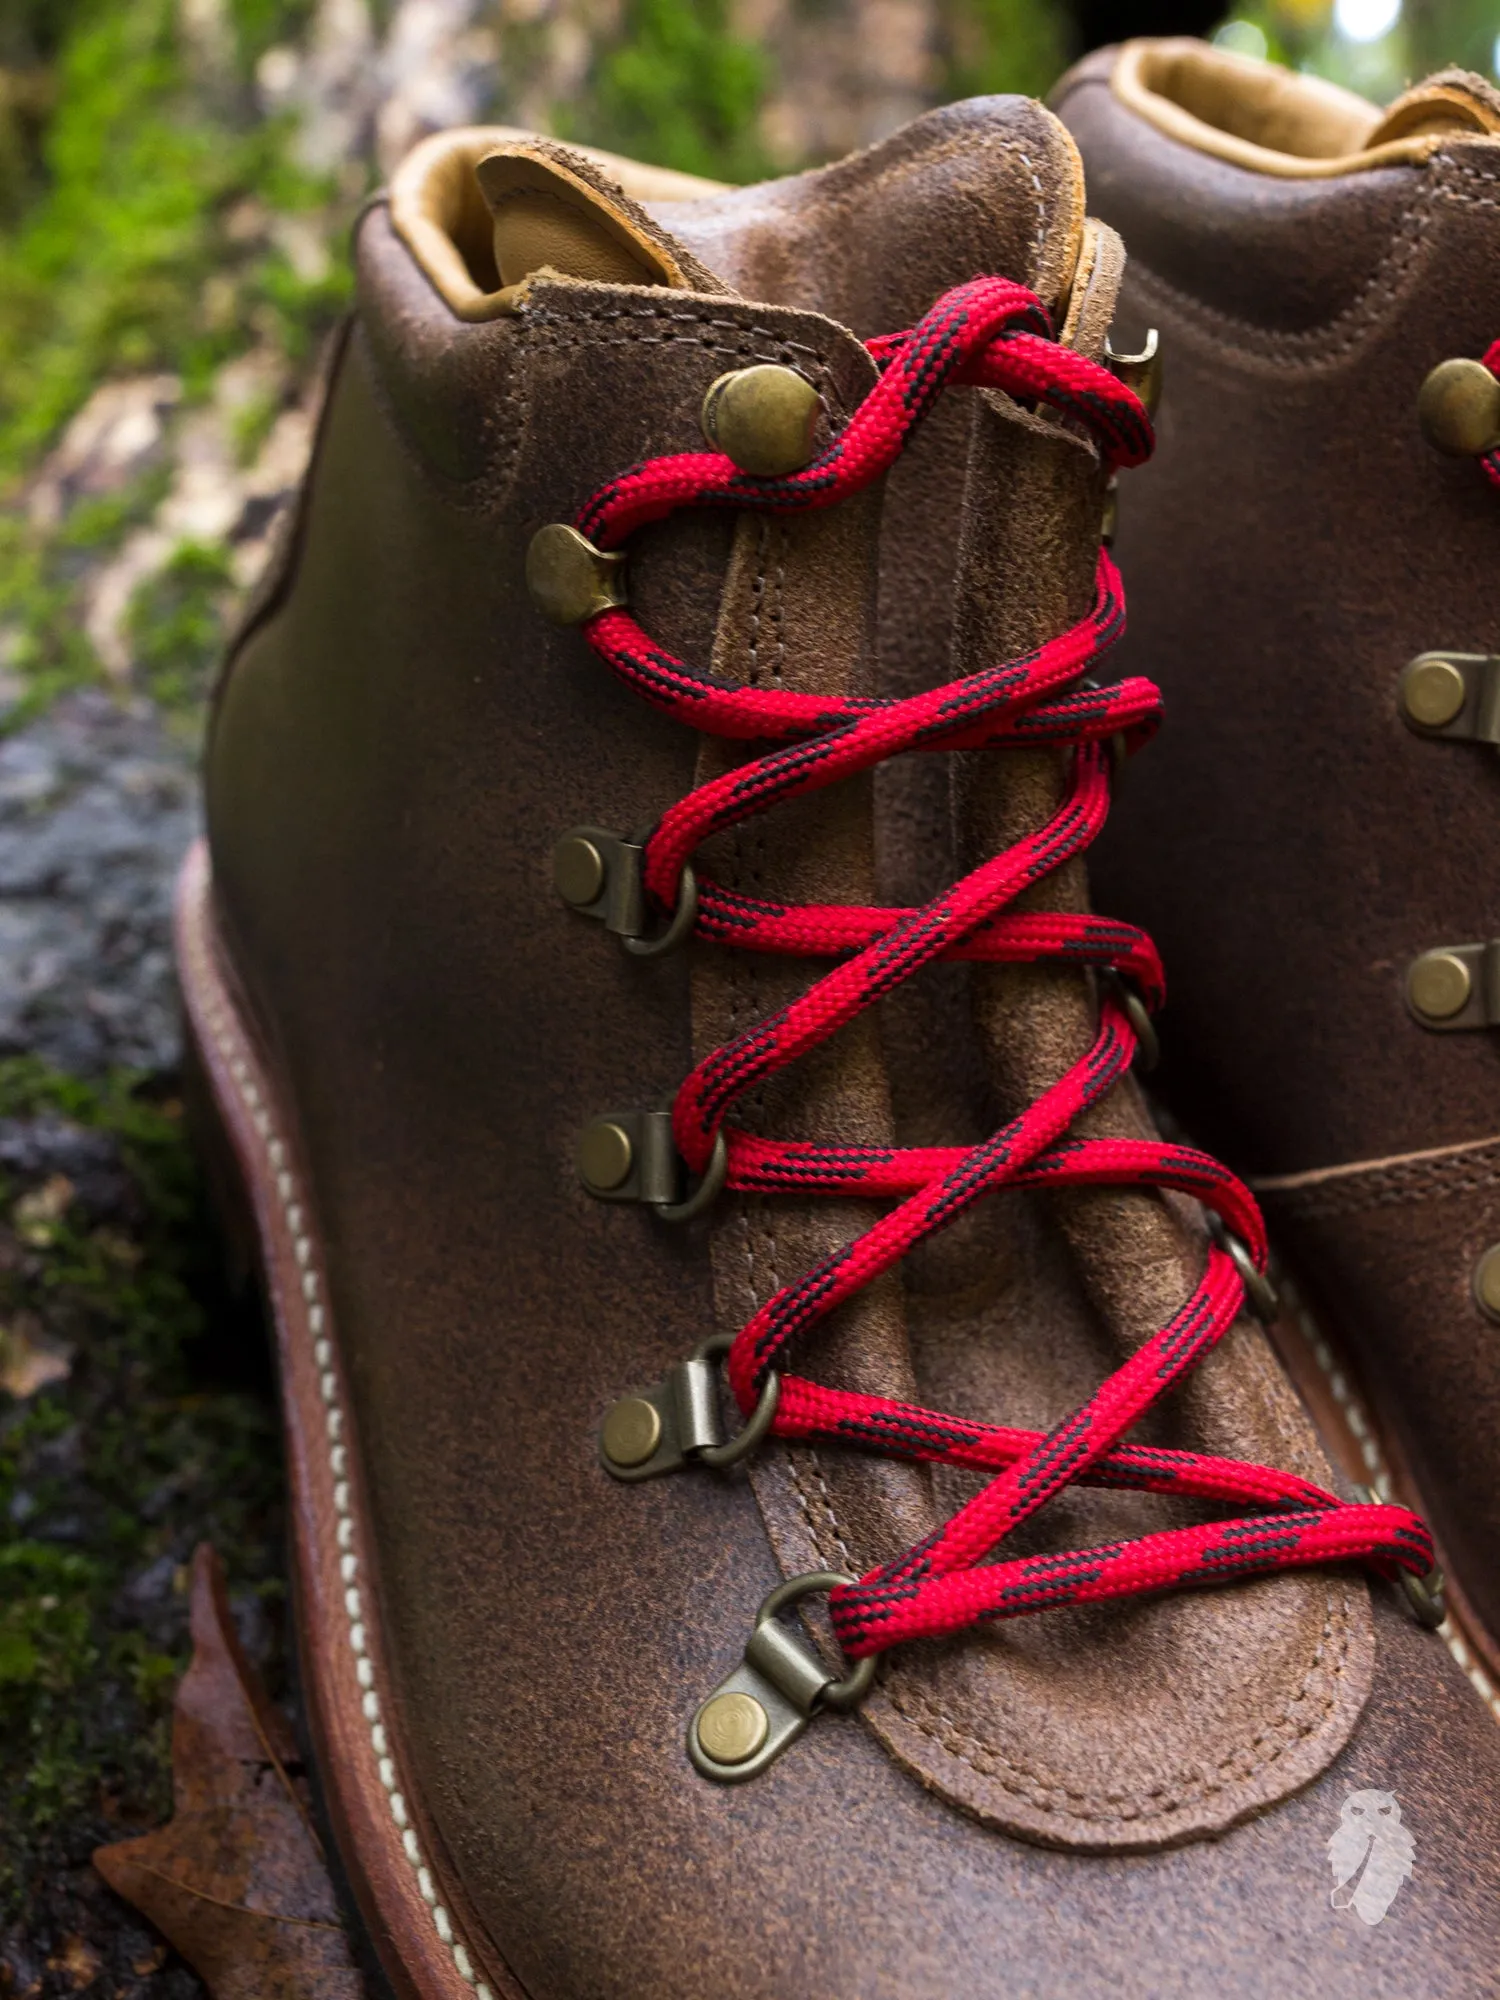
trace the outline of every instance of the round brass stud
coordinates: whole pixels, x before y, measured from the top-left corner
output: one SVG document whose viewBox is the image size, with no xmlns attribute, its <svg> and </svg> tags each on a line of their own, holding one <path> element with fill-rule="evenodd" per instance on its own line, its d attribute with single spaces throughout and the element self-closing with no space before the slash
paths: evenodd
<svg viewBox="0 0 1500 2000">
<path fill-rule="evenodd" d="M 576 625 L 603 611 L 625 604 L 624 553 L 598 551 L 579 531 L 567 524 L 553 523 L 538 530 L 529 544 L 525 568 L 527 588 L 536 606 L 549 621 L 564 626 Z"/>
<path fill-rule="evenodd" d="M 1424 728 L 1439 728 L 1454 720 L 1464 705 L 1466 688 L 1463 676 L 1448 660 L 1426 656 L 1412 661 L 1403 672 L 1400 683 L 1400 694 L 1404 712 L 1410 721 Z"/>
<path fill-rule="evenodd" d="M 1484 364 L 1474 359 L 1457 358 L 1443 361 L 1428 374 L 1419 392 L 1417 410 L 1419 424 L 1428 442 L 1442 452 L 1457 456 L 1479 456 L 1500 445 L 1500 383 Z"/>
<path fill-rule="evenodd" d="M 748 474 L 766 477 L 782 476 L 802 469 L 813 457 L 813 434 L 820 403 L 814 386 L 794 370 L 775 364 L 761 364 L 721 375 L 711 385 L 704 399 L 701 421 L 706 439 Z"/>
<path fill-rule="evenodd" d="M 578 1140 L 576 1160 L 580 1176 L 588 1189 L 609 1192 L 619 1188 L 628 1178 L 634 1163 L 634 1153 L 630 1137 L 623 1127 L 609 1120 L 599 1120 L 587 1127 Z"/>
<path fill-rule="evenodd" d="M 1447 1020 L 1459 1012 L 1469 1000 L 1472 989 L 1472 977 L 1468 966 L 1454 954 L 1442 951 L 1423 953 L 1413 964 L 1408 972 L 1407 989 L 1410 1003 L 1417 1015 L 1434 1020 Z"/>
<path fill-rule="evenodd" d="M 1478 1260 L 1473 1277 L 1473 1292 L 1476 1303 L 1485 1315 L 1496 1322 L 1500 1322 L 1500 1243 L 1486 1250 Z"/>
<path fill-rule="evenodd" d="M 584 908 L 596 901 L 605 886 L 605 865 L 603 857 L 595 843 L 582 835 L 570 834 L 560 839 L 553 848 L 553 880 L 558 893 L 569 906 Z"/>
<path fill-rule="evenodd" d="M 614 1465 L 628 1469 L 644 1464 L 656 1451 L 662 1435 L 661 1418 L 655 1406 L 644 1398 L 628 1397 L 615 1403 L 606 1416 L 601 1433 L 601 1443 L 606 1458 Z"/>
<path fill-rule="evenodd" d="M 738 1691 L 726 1691 L 710 1699 L 700 1711 L 697 1720 L 697 1735 L 701 1747 L 710 1758 L 722 1765 L 734 1766 L 745 1762 L 756 1754 L 765 1743 L 769 1730 L 769 1720 L 764 1708 L 752 1695 Z"/>
</svg>

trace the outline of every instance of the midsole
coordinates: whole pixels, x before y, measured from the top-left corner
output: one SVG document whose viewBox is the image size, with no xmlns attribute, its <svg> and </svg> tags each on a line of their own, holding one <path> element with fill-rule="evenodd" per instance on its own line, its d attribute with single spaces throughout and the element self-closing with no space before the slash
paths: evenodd
<svg viewBox="0 0 1500 2000">
<path fill-rule="evenodd" d="M 234 999 L 214 919 L 211 868 L 205 842 L 190 850 L 178 880 L 175 919 L 177 962 L 190 1038 L 253 1225 L 274 1331 L 284 1418 L 300 1647 L 308 1717 L 323 1793 L 355 1898 L 385 1971 L 400 1994 L 419 2000 L 522 2000 L 522 1990 L 460 1911 L 424 1837 L 400 1737 L 375 1600 L 376 1572 L 361 1500 L 350 1410 L 312 1211 L 297 1158 L 294 1127 L 277 1104 L 267 1070 Z"/>
</svg>

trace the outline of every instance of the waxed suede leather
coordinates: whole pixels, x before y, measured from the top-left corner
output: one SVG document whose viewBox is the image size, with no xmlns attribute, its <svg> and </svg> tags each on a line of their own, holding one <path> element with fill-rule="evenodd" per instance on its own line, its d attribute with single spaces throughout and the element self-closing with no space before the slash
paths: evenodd
<svg viewBox="0 0 1500 2000">
<path fill-rule="evenodd" d="M 1441 458 L 1420 435 L 1416 392 L 1437 361 L 1482 354 L 1500 326 L 1500 139 L 1461 134 L 1419 164 L 1292 184 L 1223 164 L 1165 136 L 1118 102 L 1108 52 L 1079 65 L 1056 98 L 1085 155 L 1091 199 L 1130 243 L 1124 323 L 1161 328 L 1167 369 L 1157 457 L 1127 491 L 1118 535 L 1132 613 L 1121 659 L 1160 678 L 1170 719 L 1152 753 L 1153 783 L 1126 789 L 1096 870 L 1107 905 L 1150 926 L 1170 968 L 1163 1091 L 1193 1131 L 1256 1181 L 1277 1238 L 1352 1361 L 1492 1650 L 1500 1610 L 1500 1332 L 1476 1307 L 1470 1283 L 1479 1254 L 1500 1236 L 1500 1202 L 1484 1159 L 1460 1151 L 1445 1165 L 1407 1157 L 1471 1147 L 1500 1133 L 1500 1065 L 1491 1033 L 1434 1034 L 1416 1025 L 1402 997 L 1406 966 L 1428 946 L 1489 938 L 1496 925 L 1483 874 L 1500 826 L 1500 769 L 1489 749 L 1421 739 L 1402 722 L 1395 691 L 1402 666 L 1427 648 L 1490 652 L 1500 631 L 1497 498 L 1472 461 Z"/>
<path fill-rule="evenodd" d="M 1192 1597 L 999 1628 L 956 1647 L 910 1649 L 891 1664 L 863 1715 L 922 1780 L 1004 1828 L 1079 1847 L 1139 1846 L 1221 1826 L 1312 1775 L 1351 1726 L 1368 1680 L 1366 1617 L 1358 1584 L 1293 1578 L 1211 1605 Z M 919 508 L 893 480 L 880 537 L 881 625 L 876 663 L 840 605 L 829 523 L 749 523 L 719 614 L 718 669 L 729 677 L 897 694 L 1024 650 L 1083 614 L 1092 593 L 1103 475 L 1089 446 L 999 398 L 956 398 L 969 429 L 928 474 Z M 817 1338 L 818 1373 L 851 1387 L 994 1414 L 1024 1408 L 1039 1426 L 1078 1401 L 1189 1294 L 1202 1266 L 1202 1239 L 1150 1198 L 1097 1195 L 1057 1206 L 995 1202 L 925 1256 L 923 1333 L 915 1339 L 893 1279 L 869 1290 Z M 1021 106 L 999 131 L 954 118 L 936 146 L 915 126 L 877 173 L 860 159 L 821 176 L 658 211 L 706 262 L 716 249 L 745 290 L 812 289 L 778 245 L 806 245 L 814 223 L 835 243 L 859 242 L 857 203 L 879 199 L 888 254 L 825 260 L 823 301 L 859 325 L 908 325 L 945 281 L 973 268 L 1014 269 L 1062 314 L 1077 288 L 1078 333 L 1101 348 L 1119 274 L 1118 244 L 1078 265 L 1084 238 L 1077 161 L 1054 123 Z M 749 1115 L 776 1131 L 910 1139 L 892 1104 L 934 1085 L 959 1118 L 949 1130 L 981 1137 L 1087 1053 L 1095 1015 L 1086 977 L 1011 971 L 949 979 L 949 1033 L 929 1039 L 913 1020 L 926 980 L 892 997 L 881 1025 L 901 1054 L 882 1069 L 875 1020 L 865 1019 L 771 1087 Z M 751 1475 L 785 1568 L 865 1568 L 931 1531 L 975 1483 L 860 1456 L 806 1450 L 761 1455 Z M 1051 814 L 1062 769 L 1051 760 L 1003 757 L 964 767 L 912 758 L 880 787 L 886 866 L 901 875 L 903 847 L 948 881 Z M 858 821 L 863 787 L 844 787 L 718 845 L 715 874 L 753 894 L 773 883 L 802 900 L 877 900 L 871 827 Z M 1321 1477 L 1313 1441 L 1246 1326 L 1155 1432 L 1167 1441 L 1288 1462 Z M 720 1324 L 735 1329 L 790 1275 L 855 1234 L 858 1209 L 747 1199 L 714 1243 Z M 745 954 L 704 952 L 695 971 L 695 1053 L 701 1056 L 802 989 L 807 969 Z M 1154 1502 L 1080 1493 L 1036 1531 L 1038 1548 L 1115 1539 L 1183 1516 Z M 934 529 L 948 536 L 948 602 L 929 631 L 885 627 L 903 582 L 927 563 Z M 1189 1700 L 1154 1676 L 1162 1657 L 1216 1657 Z M 922 225 L 935 180 L 948 224 L 936 245 Z M 1123 1104 L 1100 1112 L 1101 1128 L 1144 1129 Z M 1081 869 L 1058 885 L 1074 906 L 1087 899 Z M 1055 1211 L 1074 1241 L 1045 1256 Z M 1116 1726 L 1122 1702 L 1135 1711 L 1128 1736 Z M 723 768 L 711 747 L 699 774 Z"/>
<path fill-rule="evenodd" d="M 452 318 L 376 205 L 360 233 L 360 304 L 332 393 L 298 533 L 222 683 L 207 759 L 217 922 L 299 1137 L 349 1389 L 369 1529 L 366 1585 L 398 1692 L 388 1710 L 424 1851 L 485 1952 L 533 1995 L 1175 1993 L 1284 1991 L 1293 1964 L 1327 1994 L 1476 1991 L 1496 1942 L 1466 1912 L 1495 1906 L 1500 1870 L 1485 1821 L 1500 1775 L 1500 1742 L 1445 1654 L 1380 1597 L 1373 1696 L 1349 1742 L 1373 1665 L 1363 1587 L 1341 1576 L 1273 1582 L 995 1637 L 901 1666 L 907 1685 L 944 1701 L 920 1726 L 829 1717 L 755 1785 L 726 1792 L 697 1779 L 681 1749 L 686 1716 L 733 1660 L 782 1556 L 841 1527 L 872 1549 L 927 1504 L 901 1469 L 851 1464 L 824 1519 L 774 1457 L 753 1476 L 614 1485 L 597 1465 L 597 1422 L 613 1396 L 651 1381 L 769 1280 L 752 1268 L 858 1224 L 832 1207 L 775 1225 L 736 1216 L 676 1233 L 582 1194 L 570 1159 L 578 1130 L 602 1109 L 661 1101 L 734 1010 L 767 1004 L 763 977 L 697 952 L 642 966 L 559 906 L 548 877 L 551 840 L 569 824 L 643 825 L 721 756 L 613 685 L 577 637 L 542 625 L 521 583 L 528 534 L 639 456 L 693 446 L 703 388 L 724 368 L 781 359 L 809 374 L 837 418 L 870 379 L 855 333 L 903 323 L 975 263 L 1044 281 L 1052 231 L 1016 172 L 990 181 L 991 211 L 934 263 L 916 194 L 924 147 L 950 164 L 1003 133 L 1002 159 L 1048 157 L 1076 260 L 1082 222 L 1056 130 L 1038 109 L 1002 99 L 937 115 L 868 158 L 870 245 L 850 256 L 847 206 L 832 208 L 823 310 L 791 279 L 775 305 L 712 292 L 533 281 L 521 313 L 471 326 Z M 950 672 L 1078 605 L 1102 495 L 1092 455 L 1072 434 L 977 396 L 907 480 L 819 525 L 683 517 L 645 532 L 632 554 L 632 603 L 648 630 L 686 657 L 812 685 Z M 902 1298 L 881 1287 L 819 1355 L 835 1368 L 891 1370 L 907 1352 L 969 1408 L 1044 1423 L 1183 1280 L 1194 1223 L 1135 1196 L 1053 1208 L 1015 1203 L 1006 1234 L 954 1235 Z M 1070 1061 L 1088 1014 L 1080 987 L 998 981 L 928 1094 L 879 1049 L 923 1050 L 922 1020 L 889 1023 L 793 1083 L 766 1119 L 837 1116 L 907 1136 L 942 1100 L 965 1118 Z M 715 865 L 765 870 L 794 893 L 852 894 L 929 867 L 930 797 L 856 786 Z M 1401 1908 L 1448 1942 L 1439 1968 L 1327 1909 L 1325 1847 L 1347 1788 L 1396 1788 L 1435 1864 Z M 1172 1438 L 1227 1438 L 1314 1470 L 1317 1458 L 1258 1335 L 1241 1326 L 1169 1420 Z M 1029 1797 L 969 1733 L 975 1712 L 1049 1755 L 1123 1771 L 1115 1816 L 1167 1751 L 1193 1810 L 1101 1833 L 1069 1796 Z M 1006 781 L 961 772 L 936 865 L 1043 812 L 1056 771 L 1017 758 Z M 1156 1847 L 1129 1859 L 1044 1850 L 976 1824 L 976 1814 L 1070 1845 Z M 1255 1742 L 1220 1738 L 1225 1687 L 1252 1723 L 1280 1689 Z M 747 273 L 682 222 L 681 241 L 741 290 Z M 1305 1787 L 1217 1841 L 1161 1848 Z M 993 564 L 1010 552 L 1024 587 L 999 591 Z M 911 554 L 953 543 L 935 582 Z M 1003 494 L 1026 497 L 1026 523 L 996 516 Z M 909 588 L 925 589 L 931 626 L 909 620 Z M 949 527 L 931 523 L 945 471 Z"/>
</svg>

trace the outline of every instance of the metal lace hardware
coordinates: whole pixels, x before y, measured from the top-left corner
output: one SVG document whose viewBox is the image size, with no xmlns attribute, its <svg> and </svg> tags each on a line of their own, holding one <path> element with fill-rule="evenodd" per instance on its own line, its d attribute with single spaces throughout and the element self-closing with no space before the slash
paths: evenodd
<svg viewBox="0 0 1500 2000">
<path fill-rule="evenodd" d="M 706 1210 L 724 1188 L 728 1169 L 727 1141 L 722 1129 L 717 1133 L 707 1167 L 695 1184 L 689 1183 L 686 1167 L 676 1146 L 670 1109 L 611 1112 L 598 1118 L 581 1132 L 576 1149 L 576 1165 L 585 1189 L 598 1200 L 642 1203 L 652 1207 L 659 1220 L 675 1223 L 690 1221 Z"/>
<path fill-rule="evenodd" d="M 684 865 L 677 905 L 664 931 L 650 936 L 651 918 L 643 881 L 644 841 L 629 841 L 605 829 L 581 825 L 562 835 L 553 848 L 553 878 L 559 895 L 578 913 L 601 922 L 634 957 L 657 958 L 673 952 L 683 944 L 693 929 L 698 909 L 697 879 L 691 865 Z"/>
<path fill-rule="evenodd" d="M 1151 1015 L 1133 982 L 1113 968 L 1104 968 L 1100 974 L 1100 982 L 1110 993 L 1125 1014 L 1138 1045 L 1136 1058 L 1143 1072 L 1149 1073 L 1158 1066 L 1161 1053 L 1160 1040 Z"/>
<path fill-rule="evenodd" d="M 1416 656 L 1403 669 L 1398 682 L 1398 698 L 1403 719 L 1416 734 L 1432 738 L 1500 745 L 1500 656 L 1431 651 Z"/>
<path fill-rule="evenodd" d="M 759 1607 L 742 1662 L 702 1701 L 689 1726 L 686 1745 L 693 1765 L 705 1777 L 725 1785 L 743 1782 L 765 1770 L 805 1731 L 813 1717 L 822 1710 L 848 1711 L 868 1693 L 876 1670 L 877 1656 L 861 1658 L 842 1679 L 830 1671 L 806 1641 L 781 1622 L 777 1614 L 809 1595 L 853 1584 L 857 1579 L 832 1571 L 816 1571 L 788 1579 L 770 1592 Z"/>
<path fill-rule="evenodd" d="M 1447 1619 L 1444 1573 L 1435 1565 L 1422 1577 L 1418 1578 L 1405 1569 L 1398 1570 L 1396 1580 L 1417 1622 L 1426 1629 L 1437 1630 Z M 1355 1485 L 1354 1492 L 1367 1504 L 1376 1505 L 1391 1504 L 1384 1495 L 1369 1485 Z"/>
<path fill-rule="evenodd" d="M 1433 1032 L 1467 1031 L 1500 1025 L 1500 939 L 1480 942 L 1443 945 L 1424 950 L 1407 968 L 1404 991 L 1409 1011 L 1420 1025 Z"/>
<path fill-rule="evenodd" d="M 1210 1234 L 1234 1265 L 1244 1287 L 1247 1303 L 1253 1315 L 1265 1325 L 1273 1325 L 1279 1316 L 1280 1300 L 1276 1290 L 1269 1279 L 1255 1264 L 1248 1247 L 1241 1238 L 1229 1229 L 1215 1212 L 1210 1210 L 1207 1215 Z"/>
<path fill-rule="evenodd" d="M 1140 352 L 1133 354 L 1118 352 L 1107 335 L 1104 344 L 1104 363 L 1115 376 L 1139 398 L 1148 415 L 1153 418 L 1159 405 L 1163 379 L 1163 364 L 1158 331 L 1154 327 L 1147 332 L 1144 345 Z"/>
<path fill-rule="evenodd" d="M 690 1461 L 724 1471 L 750 1454 L 768 1433 L 780 1402 L 780 1377 L 774 1370 L 768 1374 L 755 1410 L 739 1432 L 726 1440 L 720 1412 L 718 1364 L 733 1344 L 733 1336 L 717 1334 L 706 1339 L 658 1385 L 638 1395 L 621 1398 L 607 1412 L 600 1434 L 600 1458 L 606 1470 L 619 1480 L 636 1481 L 679 1470 Z"/>
</svg>

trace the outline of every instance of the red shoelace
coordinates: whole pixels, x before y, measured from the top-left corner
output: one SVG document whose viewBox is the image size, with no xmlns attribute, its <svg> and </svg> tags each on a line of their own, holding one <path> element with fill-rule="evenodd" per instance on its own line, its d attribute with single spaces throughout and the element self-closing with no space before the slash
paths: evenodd
<svg viewBox="0 0 1500 2000">
<path fill-rule="evenodd" d="M 710 1054 L 682 1083 L 672 1108 L 675 1143 L 691 1171 L 702 1175 L 723 1135 L 730 1190 L 868 1197 L 893 1203 L 866 1232 L 779 1290 L 736 1335 L 727 1365 L 731 1391 L 747 1416 L 794 1346 L 853 1294 L 983 1197 L 1005 1187 L 1152 1186 L 1185 1192 L 1218 1217 L 1263 1273 L 1268 1249 L 1256 1202 L 1241 1182 L 1203 1152 L 1157 1140 L 1069 1139 L 1071 1123 L 1125 1076 L 1138 1047 L 1128 1008 L 1113 979 L 1101 980 L 1098 1035 L 1087 1055 L 1013 1120 L 976 1148 L 882 1148 L 774 1140 L 727 1123 L 734 1103 L 934 960 L 1064 961 L 1130 980 L 1149 1009 L 1164 998 L 1160 960 L 1144 932 L 1103 917 L 1010 911 L 1017 894 L 1088 848 L 1109 811 L 1110 738 L 1138 748 L 1159 719 L 1159 690 L 1139 676 L 1103 688 L 1083 680 L 1124 629 L 1124 597 L 1115 563 L 1101 547 L 1093 607 L 1074 627 L 1030 652 L 908 699 L 854 700 L 721 683 L 664 651 L 624 609 L 599 612 L 582 629 L 609 670 L 658 709 L 702 732 L 771 746 L 672 805 L 645 842 L 642 876 L 654 907 L 673 912 L 694 850 L 711 835 L 900 754 L 1043 744 L 1072 747 L 1067 793 L 1049 821 L 918 909 L 790 905 L 744 896 L 701 877 L 694 934 L 726 946 L 839 960 L 797 999 Z M 850 1657 L 1035 1610 L 1351 1559 L 1387 1575 L 1427 1573 L 1434 1555 L 1425 1524 L 1402 1506 L 1345 1503 L 1314 1483 L 1266 1466 L 1121 1442 L 1131 1427 L 1218 1342 L 1245 1306 L 1245 1286 L 1231 1254 L 1213 1240 L 1194 1293 L 1082 1406 L 1045 1434 L 988 1424 L 783 1373 L 773 1436 L 995 1472 L 980 1492 L 915 1548 L 830 1594 L 833 1629 Z M 945 388 L 989 385 L 1083 425 L 1112 469 L 1143 463 L 1153 443 L 1141 403 L 1108 369 L 1060 344 L 1040 300 L 1018 283 L 981 277 L 945 293 L 914 329 L 868 342 L 881 376 L 827 450 L 797 474 L 757 479 L 715 451 L 661 457 L 631 468 L 593 494 L 575 523 L 598 548 L 616 551 L 636 529 L 690 506 L 793 513 L 837 504 L 884 474 Z M 1242 1517 L 1037 1557 L 990 1560 L 1007 1535 L 1073 1481 L 1199 1497 L 1253 1510 Z"/>
<path fill-rule="evenodd" d="M 1500 448 L 1481 455 L 1480 464 L 1487 478 L 1496 489 L 1500 491 Z M 1500 381 L 1500 339 L 1496 339 L 1487 349 L 1481 359 L 1482 365 Z"/>
</svg>

